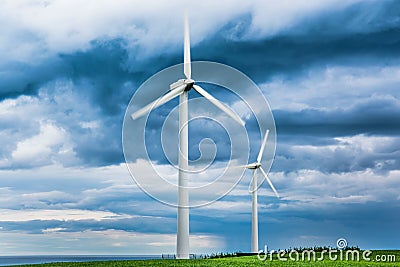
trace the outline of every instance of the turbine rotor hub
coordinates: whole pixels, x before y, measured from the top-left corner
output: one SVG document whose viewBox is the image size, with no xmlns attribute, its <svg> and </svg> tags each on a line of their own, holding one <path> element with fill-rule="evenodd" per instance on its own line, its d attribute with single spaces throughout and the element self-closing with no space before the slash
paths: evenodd
<svg viewBox="0 0 400 267">
<path fill-rule="evenodd" d="M 181 90 L 183 85 L 185 89 L 183 90 L 187 91 L 190 90 L 193 86 L 195 82 L 194 80 L 190 79 L 179 79 L 179 80 L 171 84 L 170 85 L 170 89 L 171 91 L 177 89 L 177 88 L 181 88 Z"/>
<path fill-rule="evenodd" d="M 192 88 L 195 83 L 195 82 L 194 80 L 189 78 L 190 79 L 186 79 L 185 78 L 184 83 L 186 86 L 185 91 L 188 91 Z"/>
</svg>

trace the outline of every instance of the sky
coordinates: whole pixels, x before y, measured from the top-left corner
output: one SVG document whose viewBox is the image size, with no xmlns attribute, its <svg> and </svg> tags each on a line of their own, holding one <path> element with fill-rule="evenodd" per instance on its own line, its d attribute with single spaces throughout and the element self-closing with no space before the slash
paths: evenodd
<svg viewBox="0 0 400 267">
<path fill-rule="evenodd" d="M 223 63 L 239 70 L 255 82 L 270 105 L 276 126 L 276 153 L 269 175 L 281 196 L 278 200 L 264 182 L 259 191 L 259 243 L 273 249 L 306 246 L 335 246 L 337 238 L 346 238 L 349 245 L 369 249 L 398 249 L 400 244 L 400 2 L 395 0 L 257 1 L 152 1 L 3 0 L 0 12 L 0 199 L 0 255 L 77 254 L 150 254 L 175 253 L 176 231 L 176 209 L 156 201 L 143 192 L 133 180 L 125 163 L 122 141 L 122 129 L 125 112 L 133 95 L 144 82 L 159 71 L 183 61 L 183 9 L 190 9 L 192 59 Z M 190 253 L 249 251 L 251 242 L 251 196 L 248 192 L 248 173 L 244 173 L 244 180 L 223 198 L 211 204 L 190 210 Z M 225 164 L 226 140 L 219 135 L 211 135 L 218 150 L 214 165 Z M 248 127 L 249 136 L 253 136 L 249 157 L 254 160 L 260 143 L 259 129 Z M 156 150 L 152 149 L 154 163 L 159 170 L 171 173 L 171 167 Z M 193 143 L 209 137 L 201 125 L 192 124 Z M 209 87 L 211 93 L 235 107 L 227 91 Z M 159 109 L 162 120 L 172 104 Z M 198 150 L 193 150 L 192 158 L 198 156 Z"/>
</svg>

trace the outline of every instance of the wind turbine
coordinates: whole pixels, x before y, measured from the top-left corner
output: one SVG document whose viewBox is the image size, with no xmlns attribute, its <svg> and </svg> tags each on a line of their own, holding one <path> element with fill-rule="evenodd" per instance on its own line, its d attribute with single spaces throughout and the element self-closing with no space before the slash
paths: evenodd
<svg viewBox="0 0 400 267">
<path fill-rule="evenodd" d="M 187 15 L 185 13 L 184 26 L 184 74 L 187 79 L 180 79 L 170 85 L 170 91 L 156 100 L 130 115 L 134 120 L 149 113 L 151 110 L 156 108 L 179 96 L 179 152 L 178 165 L 179 169 L 178 182 L 178 202 L 177 225 L 177 253 L 176 257 L 179 259 L 189 259 L 189 200 L 188 181 L 189 179 L 188 166 L 188 92 L 193 89 L 240 124 L 244 126 L 243 120 L 229 108 L 220 102 L 202 88 L 194 83 L 196 82 L 191 78 L 190 38 L 189 33 L 189 24 Z"/>
<path fill-rule="evenodd" d="M 267 174 L 263 169 L 261 163 L 262 157 L 267 141 L 269 133 L 269 129 L 267 129 L 265 134 L 263 140 L 260 150 L 258 154 L 256 162 L 249 164 L 244 166 L 245 168 L 253 170 L 253 176 L 251 185 L 251 190 L 249 190 L 252 194 L 252 253 L 258 253 L 258 193 L 257 195 L 258 187 L 257 170 L 260 170 L 262 174 L 277 197 L 279 198 L 279 194 L 272 183 Z"/>
</svg>

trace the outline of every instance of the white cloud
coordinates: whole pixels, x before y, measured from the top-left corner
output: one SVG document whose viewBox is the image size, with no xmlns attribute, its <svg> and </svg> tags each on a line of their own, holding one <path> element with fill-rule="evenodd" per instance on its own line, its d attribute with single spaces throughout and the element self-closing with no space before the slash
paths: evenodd
<svg viewBox="0 0 400 267">
<path fill-rule="evenodd" d="M 22 209 L 33 210 L 38 210 L 42 209 L 47 210 L 66 210 L 70 209 L 89 210 L 96 210 L 105 197 L 114 198 L 124 197 L 126 204 L 133 201 L 139 196 L 146 197 L 134 184 L 125 165 L 116 166 L 85 168 L 67 168 L 60 165 L 54 165 L 39 167 L 34 169 L 8 170 L 0 170 L 0 177 L 1 184 L 0 191 L 0 209 L 9 209 L 18 210 Z M 122 208 L 117 206 L 110 205 L 110 208 Z"/>
<path fill-rule="evenodd" d="M 4 222 L 8 221 L 17 222 L 23 222 L 37 220 L 59 220 L 63 221 L 80 220 L 94 220 L 99 221 L 103 220 L 112 219 L 131 218 L 131 215 L 121 214 L 117 214 L 110 212 L 102 211 L 80 210 L 71 209 L 65 210 L 48 210 L 44 209 L 36 210 L 17 210 L 1 209 L 0 211 L 2 215 L 0 221 Z"/>
<path fill-rule="evenodd" d="M 138 217 L 132 214 L 168 214 L 168 217 L 158 216 L 147 216 L 148 223 L 155 222 L 153 227 L 166 227 L 166 219 L 176 215 L 176 209 L 162 205 L 155 201 L 139 197 L 145 195 L 133 185 L 125 165 L 104 168 L 76 169 L 51 166 L 41 168 L 34 174 L 40 177 L 45 177 L 45 181 L 49 179 L 57 185 L 59 180 L 68 180 L 75 184 L 76 190 L 71 200 L 71 193 L 61 183 L 57 191 L 43 192 L 34 188 L 26 188 L 24 194 L 16 194 L 15 188 L 6 187 L 1 189 L 1 203 L 8 202 L 6 206 L 12 206 L 12 203 L 20 204 L 42 199 L 56 202 L 63 199 L 85 206 L 85 202 L 90 206 L 89 199 L 97 206 L 101 203 L 106 204 L 111 198 L 113 207 L 129 212 L 120 213 L 112 211 L 87 210 L 66 205 L 61 209 L 52 209 L 46 206 L 39 209 L 13 210 L 6 208 L 1 209 L 1 221 L 7 220 L 25 222 L 32 220 L 95 220 L 104 221 Z M 271 178 L 283 198 L 278 201 L 264 183 L 259 192 L 259 203 L 260 219 L 265 213 L 275 223 L 282 223 L 280 213 L 297 214 L 304 211 L 332 209 L 345 204 L 364 204 L 372 202 L 389 202 L 398 198 L 399 179 L 400 175 L 399 171 L 392 171 L 386 174 L 377 174 L 370 170 L 350 173 L 328 174 L 310 170 L 304 170 L 294 173 L 271 173 Z M 149 234 L 110 230 L 100 231 L 71 232 L 72 228 L 65 232 L 62 226 L 52 228 L 44 228 L 43 234 L 33 236 L 18 231 L 8 232 L 0 232 L 4 244 L 3 248 L 11 253 L 18 247 L 21 254 L 32 253 L 32 247 L 37 248 L 36 253 L 43 252 L 59 254 L 62 250 L 71 254 L 87 252 L 87 254 L 104 252 L 118 254 L 133 253 L 174 253 L 176 234 Z M 221 200 L 209 206 L 191 210 L 191 214 L 205 216 L 219 220 L 230 217 L 229 222 L 233 224 L 240 222 L 248 222 L 251 209 L 251 197 L 247 192 L 248 184 L 243 182 L 228 195 L 226 200 Z M 226 245 L 220 236 L 191 234 L 191 252 L 210 252 L 221 251 Z M 17 245 L 22 236 L 30 240 L 28 245 Z M 93 185 L 86 190 L 80 188 L 85 180 Z M 8 177 L 11 171 L 2 171 L 0 177 Z M 21 176 L 23 171 L 19 171 L 14 178 Z M 11 194 L 14 199 L 3 200 Z M 26 171 L 25 175 L 32 176 L 31 171 Z M 88 245 L 77 247 L 76 243 Z M 53 249 L 45 244 L 53 244 Z M 100 183 L 102 189 L 97 189 Z M 159 220 L 164 222 L 161 226 Z"/>
<path fill-rule="evenodd" d="M 40 122 L 40 130 L 39 134 L 18 142 L 15 150 L 11 154 L 11 159 L 15 165 L 31 166 L 43 165 L 52 163 L 52 157 L 54 153 L 62 153 L 71 149 L 63 145 L 68 141 L 65 130 L 61 128 L 56 126 L 51 122 Z"/>
<path fill-rule="evenodd" d="M 176 234 L 149 234 L 116 230 L 94 231 L 72 232 L 62 232 L 62 229 L 51 229 L 40 235 L 21 232 L 4 232 L 0 231 L 2 253 L 6 255 L 41 255 L 46 254 L 65 255 L 69 255 L 73 254 L 78 255 L 121 255 L 125 254 L 130 255 L 148 255 L 175 254 L 176 238 Z M 192 234 L 190 237 L 191 253 L 210 253 L 223 250 L 225 243 L 223 238 L 215 235 L 200 235 Z M 32 250 L 33 246 L 35 249 L 34 253 Z"/>
<path fill-rule="evenodd" d="M 60 232 L 61 231 L 68 230 L 65 228 L 57 227 L 59 228 L 48 228 L 42 231 L 44 233 Z"/>
<path fill-rule="evenodd" d="M 326 1 L 312 0 L 306 0 L 296 1 L 285 0 L 281 1 L 256 1 L 252 7 L 253 15 L 252 27 L 248 33 L 246 33 L 247 38 L 256 39 L 274 35 L 280 32 L 291 28 L 301 21 L 317 13 L 322 13 L 331 11 L 345 7 L 360 1 L 342 1 L 330 0 Z"/>
<path fill-rule="evenodd" d="M 214 210 L 212 209 L 219 210 L 225 210 L 227 211 L 232 210 L 230 211 L 234 210 L 238 211 L 239 210 L 250 210 L 251 206 L 251 202 L 230 201 L 228 201 L 220 200 L 222 201 L 215 202 L 208 206 L 206 206 L 203 208 L 207 210 L 209 209 Z M 251 195 L 249 194 L 246 195 L 249 197 L 250 200 Z"/>
<path fill-rule="evenodd" d="M 375 172 L 384 172 L 390 170 L 397 169 L 399 164 L 395 157 L 399 152 L 396 148 L 400 142 L 400 138 L 396 136 L 369 136 L 361 134 L 355 136 L 334 138 L 326 144 L 312 145 L 314 144 L 282 144 L 280 153 L 276 155 L 275 162 L 275 168 L 280 170 L 291 171 L 305 169 L 319 170 L 323 172 L 348 172 L 365 170 L 369 169 Z"/>
<path fill-rule="evenodd" d="M 124 0 L 116 2 L 107 0 L 87 1 L 83 2 L 74 0 L 38 1 L 34 0 L 24 1 L 7 0 L 2 2 L 2 8 L 0 15 L 3 27 L 0 31 L 0 36 L 7 36 L 0 46 L 0 51 L 9 51 L 3 61 L 11 60 L 31 62 L 33 56 L 38 60 L 50 54 L 86 50 L 93 39 L 122 38 L 128 40 L 128 47 L 135 49 L 139 45 L 140 53 L 138 57 L 164 53 L 164 48 L 180 47 L 182 38 L 182 17 L 183 10 L 187 5 L 191 11 L 192 37 L 193 44 L 200 42 L 207 36 L 211 36 L 223 26 L 238 16 L 250 13 L 254 16 L 252 23 L 244 38 L 259 38 L 270 36 L 293 26 L 301 20 L 315 13 L 334 9 L 346 6 L 359 1 L 350 1 L 346 2 L 335 0 L 321 2 L 316 0 L 310 1 L 253 1 L 197 1 L 185 2 L 180 0 L 168 1 L 159 1 L 155 4 L 138 0 L 134 1 Z"/>
<path fill-rule="evenodd" d="M 100 168 L 73 169 L 52 166 L 39 169 L 34 176 L 41 177 L 41 182 L 49 180 L 56 184 L 55 178 L 60 181 L 64 180 L 56 191 L 44 192 L 33 188 L 29 190 L 25 189 L 24 193 L 14 193 L 20 190 L 14 183 L 13 188 L 0 188 L 2 193 L 0 199 L 4 210 L 23 204 L 31 208 L 27 210 L 15 211 L 18 216 L 11 215 L 9 216 L 26 220 L 41 217 L 41 210 L 31 210 L 39 207 L 44 210 L 43 218 L 48 218 L 62 216 L 72 210 L 71 217 L 88 216 L 92 218 L 112 216 L 112 214 L 94 211 L 86 213 L 86 210 L 80 210 L 76 208 L 92 207 L 108 201 L 112 198 L 113 208 L 123 210 L 119 203 L 131 212 L 133 205 L 135 212 L 142 214 L 153 214 L 153 212 L 160 214 L 175 214 L 175 208 L 168 207 L 153 200 L 149 200 L 143 192 L 134 185 L 124 164 L 123 165 Z M 384 173 L 376 173 L 372 170 L 368 170 L 346 173 L 336 173 L 328 174 L 313 170 L 302 170 L 285 174 L 276 172 L 271 172 L 270 177 L 281 196 L 281 200 L 276 199 L 273 193 L 265 182 L 259 189 L 259 199 L 266 197 L 279 206 L 270 206 L 260 205 L 260 209 L 274 210 L 278 208 L 293 209 L 304 208 L 315 205 L 327 207 L 332 204 L 343 203 L 351 203 L 382 202 L 396 200 L 398 196 L 399 181 L 400 175 L 399 171 L 392 171 Z M 251 196 L 248 192 L 249 178 L 247 174 L 240 184 L 226 196 L 233 199 L 220 200 L 207 206 L 192 211 L 196 213 L 212 212 L 219 216 L 235 213 L 250 212 Z M 31 180 L 36 181 L 28 169 L 24 175 L 22 171 L 12 176 L 18 181 L 18 176 L 29 176 Z M 82 180 L 82 176 L 86 180 L 84 184 L 93 184 L 87 189 L 78 189 L 82 186 L 73 179 Z M 76 189 L 64 189 L 61 185 L 70 180 L 76 185 Z M 12 171 L 1 171 L 0 177 L 9 177 Z M 57 209 L 53 214 L 52 207 L 52 205 L 57 204 Z M 162 194 L 172 194 L 168 190 Z M 43 201 L 50 204 L 43 205 Z"/>
<path fill-rule="evenodd" d="M 99 121 L 87 121 L 83 122 L 80 122 L 79 125 L 84 129 L 94 129 L 92 130 L 99 128 L 100 126 L 100 125 Z"/>
<path fill-rule="evenodd" d="M 268 100 L 272 109 L 295 110 L 301 110 L 307 108 L 318 108 L 324 110 L 332 110 L 338 108 L 346 108 L 351 107 L 364 99 L 381 96 L 382 97 L 396 96 L 398 91 L 398 85 L 400 82 L 400 66 L 394 66 L 386 67 L 378 66 L 339 66 L 329 66 L 324 69 L 311 69 L 307 74 L 296 77 L 274 77 L 270 82 L 260 85 Z"/>
<path fill-rule="evenodd" d="M 37 96 L 20 96 L 14 99 L 7 99 L 0 102 L 0 143 L 2 150 L 0 156 L 0 168 L 21 168 L 34 167 L 55 164 L 62 164 L 68 166 L 81 164 L 85 155 L 79 155 L 79 150 L 86 150 L 97 142 L 102 142 L 112 129 L 109 124 L 105 126 L 105 122 L 100 120 L 99 109 L 92 106 L 87 94 L 79 93 L 79 85 L 74 84 L 71 80 L 58 79 L 45 84 L 40 88 Z"/>
<path fill-rule="evenodd" d="M 282 188 L 280 191 L 282 198 L 285 202 L 281 203 L 279 209 L 286 210 L 298 209 L 303 210 L 315 206 L 326 208 L 333 204 L 343 204 L 377 202 L 389 202 L 395 200 L 398 195 L 397 191 L 400 186 L 400 172 L 396 170 L 383 174 L 378 174 L 370 170 L 347 173 L 328 174 L 310 170 L 304 170 L 293 173 L 286 174 L 280 173 L 274 173 L 270 175 L 277 177 L 277 187 Z"/>
</svg>

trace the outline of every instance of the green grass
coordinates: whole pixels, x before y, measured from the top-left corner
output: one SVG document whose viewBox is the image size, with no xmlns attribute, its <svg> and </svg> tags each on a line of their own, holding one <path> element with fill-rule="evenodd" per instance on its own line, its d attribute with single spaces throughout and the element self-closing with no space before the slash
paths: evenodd
<svg viewBox="0 0 400 267">
<path fill-rule="evenodd" d="M 39 267 L 90 267 L 94 266 L 105 267 L 120 267 L 124 266 L 137 267 L 157 266 L 174 267 L 215 267 L 236 266 L 241 267 L 264 266 L 296 266 L 300 267 L 304 266 L 329 267 L 342 267 L 365 266 L 400 266 L 400 250 L 395 250 L 385 251 L 382 250 L 378 251 L 374 251 L 370 257 L 372 261 L 348 261 L 342 260 L 332 261 L 326 256 L 323 261 L 292 261 L 289 259 L 286 261 L 282 261 L 278 260 L 275 254 L 272 260 L 261 261 L 255 256 L 222 258 L 210 259 L 182 260 L 146 260 L 124 261 L 111 261 L 89 262 L 76 262 L 54 263 L 31 265 L 23 265 L 26 267 L 30 266 Z M 377 255 L 394 255 L 396 259 L 396 262 L 379 262 L 375 261 Z M 321 254 L 317 253 L 317 259 Z M 284 258 L 288 258 L 287 254 Z"/>
</svg>

